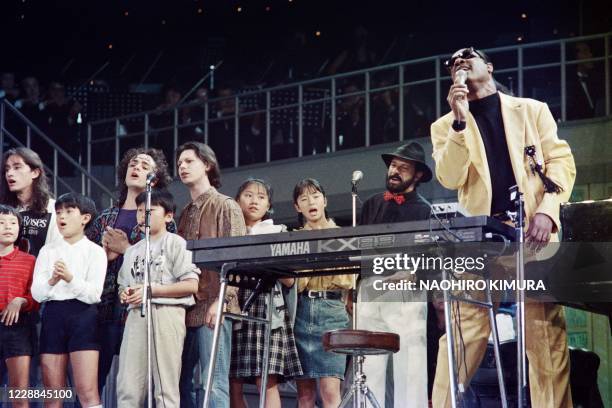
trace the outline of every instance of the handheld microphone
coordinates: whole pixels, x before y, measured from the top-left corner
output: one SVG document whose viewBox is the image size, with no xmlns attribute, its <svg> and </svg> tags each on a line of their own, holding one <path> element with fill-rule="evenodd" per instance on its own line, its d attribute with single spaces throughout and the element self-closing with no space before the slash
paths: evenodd
<svg viewBox="0 0 612 408">
<path fill-rule="evenodd" d="M 352 174 L 352 184 L 357 184 L 363 177 L 363 172 L 359 170 L 355 170 Z"/>
<path fill-rule="evenodd" d="M 155 172 L 151 172 L 147 175 L 146 182 L 148 184 L 150 184 L 157 179 L 156 174 Z"/>
<path fill-rule="evenodd" d="M 467 78 L 467 73 L 465 70 L 461 69 L 455 73 L 455 84 L 460 85 L 465 85 Z M 462 96 L 457 98 L 461 100 L 465 98 Z"/>
<path fill-rule="evenodd" d="M 465 70 L 461 69 L 455 73 L 455 84 L 460 84 L 464 85 L 466 83 L 467 77 L 467 73 Z"/>
</svg>

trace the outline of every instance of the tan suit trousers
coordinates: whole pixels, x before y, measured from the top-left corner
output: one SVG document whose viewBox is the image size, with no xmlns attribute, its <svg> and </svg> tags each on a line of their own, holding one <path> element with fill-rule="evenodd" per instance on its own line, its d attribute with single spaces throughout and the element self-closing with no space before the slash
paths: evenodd
<svg viewBox="0 0 612 408">
<path fill-rule="evenodd" d="M 572 407 L 569 377 L 570 364 L 566 333 L 566 325 L 562 307 L 558 304 L 527 302 L 525 306 L 526 336 L 526 349 L 529 362 L 529 381 L 532 407 L 543 408 Z M 461 327 L 465 348 L 465 361 L 468 369 L 463 365 L 464 358 L 460 352 L 461 346 L 453 315 L 453 321 L 455 345 L 455 353 L 459 375 L 457 380 L 466 387 L 480 364 L 485 352 L 490 332 L 490 328 L 487 309 L 476 305 L 459 302 Z M 432 400 L 434 408 L 451 407 L 447 345 L 447 338 L 445 334 L 440 340 L 436 372 Z"/>
</svg>

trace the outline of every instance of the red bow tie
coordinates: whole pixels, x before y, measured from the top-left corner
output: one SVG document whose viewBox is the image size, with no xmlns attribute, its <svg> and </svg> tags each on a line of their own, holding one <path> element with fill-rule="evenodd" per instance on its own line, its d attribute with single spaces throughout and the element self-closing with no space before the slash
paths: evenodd
<svg viewBox="0 0 612 408">
<path fill-rule="evenodd" d="M 403 194 L 392 193 L 388 191 L 386 191 L 383 196 L 383 197 L 385 201 L 389 201 L 393 200 L 399 205 L 403 204 L 406 200 Z"/>
</svg>

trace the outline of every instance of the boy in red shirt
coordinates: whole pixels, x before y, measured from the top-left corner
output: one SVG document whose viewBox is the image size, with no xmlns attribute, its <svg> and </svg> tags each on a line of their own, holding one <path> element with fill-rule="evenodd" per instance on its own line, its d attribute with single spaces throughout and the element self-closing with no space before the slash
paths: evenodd
<svg viewBox="0 0 612 408">
<path fill-rule="evenodd" d="M 29 386 L 29 372 L 35 334 L 30 319 L 30 312 L 37 310 L 38 305 L 33 299 L 30 291 L 35 263 L 35 257 L 19 250 L 14 244 L 17 240 L 21 229 L 22 220 L 20 214 L 12 207 L 0 204 L 0 357 L 4 359 L 8 368 L 9 386 L 23 389 Z M 14 407 L 28 407 L 28 402 L 13 403 Z"/>
</svg>

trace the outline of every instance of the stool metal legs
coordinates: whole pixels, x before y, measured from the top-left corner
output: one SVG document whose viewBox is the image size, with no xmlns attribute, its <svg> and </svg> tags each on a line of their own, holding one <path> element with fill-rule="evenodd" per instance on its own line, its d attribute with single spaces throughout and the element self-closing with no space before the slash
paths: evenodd
<svg viewBox="0 0 612 408">
<path fill-rule="evenodd" d="M 366 408 L 366 400 L 369 401 L 371 406 L 375 408 L 380 408 L 380 406 L 373 394 L 366 384 L 366 377 L 363 371 L 363 364 L 365 357 L 361 355 L 353 356 L 356 361 L 357 369 L 354 376 L 350 391 L 347 392 L 340 403 L 339 408 L 343 408 L 348 406 L 349 401 L 353 400 L 355 404 L 353 405 L 359 408 Z"/>
</svg>

